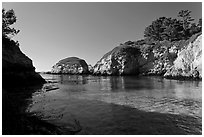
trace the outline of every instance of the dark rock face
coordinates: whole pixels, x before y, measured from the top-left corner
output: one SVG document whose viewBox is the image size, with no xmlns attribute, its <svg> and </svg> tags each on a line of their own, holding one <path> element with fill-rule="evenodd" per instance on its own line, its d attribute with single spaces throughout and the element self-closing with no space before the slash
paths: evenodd
<svg viewBox="0 0 204 137">
<path fill-rule="evenodd" d="M 98 61 L 94 67 L 94 71 L 93 73 L 97 75 L 135 75 L 139 74 L 139 69 L 141 65 L 143 65 L 146 60 L 145 59 L 141 54 L 140 50 L 139 48 L 124 44 L 125 45 L 121 45 L 115 48 L 111 51 L 107 53 Z"/>
<path fill-rule="evenodd" d="M 35 72 L 35 68 L 32 63 L 32 60 L 22 53 L 20 49 L 13 40 L 10 40 L 6 38 L 3 38 L 2 41 L 2 71 L 3 85 L 29 85 L 33 84 L 44 83 L 45 81 L 39 74 Z"/>
<path fill-rule="evenodd" d="M 86 64 L 85 60 L 75 57 L 68 57 L 70 58 L 66 58 L 62 60 L 61 60 L 52 67 L 51 73 L 54 74 L 87 74 L 89 73 L 89 69 L 87 63 Z"/>
</svg>

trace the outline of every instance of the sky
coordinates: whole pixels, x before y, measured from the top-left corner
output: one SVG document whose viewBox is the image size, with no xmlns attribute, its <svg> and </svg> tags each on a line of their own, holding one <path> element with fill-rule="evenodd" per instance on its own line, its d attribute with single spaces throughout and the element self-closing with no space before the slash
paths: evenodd
<svg viewBox="0 0 204 137">
<path fill-rule="evenodd" d="M 113 3 L 106 3 L 102 2 L 90 3 L 81 3 L 61 2 L 57 3 L 45 2 L 46 3 L 38 2 L 33 3 L 29 2 L 14 2 L 16 3 L 8 2 L 4 2 L 1 6 L 7 10 L 14 9 L 18 21 L 11 27 L 21 30 L 13 39 L 19 41 L 22 52 L 32 59 L 37 72 L 38 71 L 47 71 L 51 70 L 52 66 L 62 59 L 69 57 L 78 57 L 85 60 L 88 64 L 95 65 L 100 58 L 105 54 L 121 43 L 123 43 L 129 40 L 135 41 L 143 38 L 145 28 L 158 18 L 163 16 L 168 17 L 177 18 L 177 15 L 180 10 L 185 9 L 192 11 L 191 15 L 197 24 L 198 19 L 202 17 L 202 4 L 198 2 L 193 3 L 187 2 L 183 3 L 173 2 L 172 3 L 166 2 L 161 3 L 157 2 L 144 2 L 146 3 L 139 2 L 125 3 L 127 2 Z"/>
</svg>

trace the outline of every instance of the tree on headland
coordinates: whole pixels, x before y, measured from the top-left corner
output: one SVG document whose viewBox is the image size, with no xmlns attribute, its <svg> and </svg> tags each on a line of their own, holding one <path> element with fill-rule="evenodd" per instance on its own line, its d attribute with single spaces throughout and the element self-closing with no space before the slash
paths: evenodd
<svg viewBox="0 0 204 137">
<path fill-rule="evenodd" d="M 144 40 L 145 42 L 148 38 L 148 41 L 153 41 L 153 43 L 160 41 L 166 40 L 169 41 L 175 41 L 187 39 L 196 33 L 203 31 L 202 30 L 202 19 L 199 19 L 198 25 L 192 21 L 194 21 L 190 14 L 192 12 L 188 10 L 181 10 L 178 14 L 179 19 L 169 18 L 165 17 L 161 17 L 153 21 L 152 24 L 146 27 L 144 33 Z"/>
<path fill-rule="evenodd" d="M 162 39 L 162 34 L 164 30 L 163 25 L 163 23 L 166 18 L 167 17 L 160 17 L 160 18 L 152 22 L 152 24 L 147 27 L 146 28 L 144 32 L 144 36 L 145 38 L 149 38 L 150 40 L 157 41 L 161 41 Z"/>
<path fill-rule="evenodd" d="M 16 17 L 13 9 L 6 11 L 4 10 L 6 9 L 2 9 L 2 36 L 5 38 L 11 38 L 9 37 L 14 36 L 19 33 L 20 30 L 16 30 L 15 28 L 11 28 L 11 24 L 12 26 L 17 20 L 17 18 Z"/>
<path fill-rule="evenodd" d="M 152 22 L 152 24 L 147 27 L 146 28 L 144 32 L 144 37 L 150 39 L 154 41 L 161 41 L 166 40 L 173 41 L 178 39 L 181 35 L 181 31 L 183 30 L 182 25 L 177 19 L 175 19 L 164 17 L 160 17 L 160 18 Z"/>
<path fill-rule="evenodd" d="M 181 23 L 176 19 L 169 18 L 165 18 L 164 22 L 163 20 L 163 26 L 162 24 L 163 30 L 161 33 L 162 40 L 175 41 L 179 39 L 180 39 L 181 35 L 182 37 L 181 32 L 184 29 L 181 27 Z"/>
<path fill-rule="evenodd" d="M 191 14 L 190 16 L 191 11 L 187 10 L 182 10 L 178 13 L 178 17 L 182 18 L 181 19 L 181 22 L 183 26 L 184 31 L 183 32 L 186 36 L 187 34 L 185 33 L 188 33 L 188 30 L 190 27 L 191 22 L 195 20 L 191 17 Z"/>
</svg>

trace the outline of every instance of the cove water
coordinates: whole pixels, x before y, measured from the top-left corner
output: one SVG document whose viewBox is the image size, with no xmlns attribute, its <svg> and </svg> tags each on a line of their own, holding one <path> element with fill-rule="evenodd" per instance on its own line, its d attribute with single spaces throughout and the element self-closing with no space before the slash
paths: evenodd
<svg viewBox="0 0 204 137">
<path fill-rule="evenodd" d="M 202 134 L 202 81 L 188 81 L 170 80 L 159 77 L 146 77 L 124 76 L 93 76 L 71 75 L 62 75 L 40 74 L 47 80 L 56 82 L 55 85 L 59 87 L 59 89 L 46 92 L 39 92 L 33 93 L 30 105 L 29 106 L 28 111 L 40 116 L 45 120 L 58 126 L 62 126 L 68 128 L 76 128 L 74 125 L 76 120 L 80 123 L 82 130 L 77 134 L 84 134 L 99 135 L 103 134 L 107 135 L 144 134 L 148 135 L 159 134 Z"/>
</svg>

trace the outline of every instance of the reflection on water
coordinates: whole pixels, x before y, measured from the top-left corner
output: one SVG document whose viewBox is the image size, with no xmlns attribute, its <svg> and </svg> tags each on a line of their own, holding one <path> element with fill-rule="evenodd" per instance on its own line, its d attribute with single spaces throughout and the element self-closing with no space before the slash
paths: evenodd
<svg viewBox="0 0 204 137">
<path fill-rule="evenodd" d="M 202 100 L 202 81 L 185 81 L 169 80 L 158 77 L 144 77 L 122 76 L 90 76 L 68 75 L 51 75 L 43 74 L 43 77 L 49 80 L 58 81 L 58 85 L 60 89 L 45 93 L 37 94 L 33 94 L 33 102 L 30 106 L 29 110 L 38 113 L 51 120 L 56 124 L 67 126 L 69 124 L 70 120 L 74 118 L 79 119 L 83 126 L 83 130 L 80 134 L 201 134 Z M 137 124 L 145 122 L 146 129 L 141 130 L 141 125 Z M 170 127 L 173 131 L 168 133 Z M 64 117 L 55 118 L 59 115 Z M 117 126 L 119 122 L 121 125 Z M 177 131 L 178 128 L 181 131 Z M 163 124 L 161 128 L 161 123 Z"/>
</svg>

